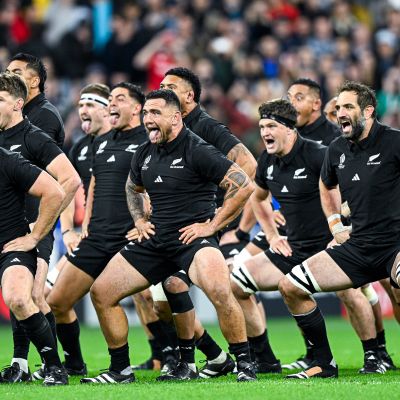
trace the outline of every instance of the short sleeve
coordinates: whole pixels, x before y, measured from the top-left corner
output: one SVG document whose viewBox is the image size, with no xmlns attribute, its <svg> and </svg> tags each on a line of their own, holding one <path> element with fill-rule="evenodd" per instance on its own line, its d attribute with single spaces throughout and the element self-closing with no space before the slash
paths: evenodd
<svg viewBox="0 0 400 400">
<path fill-rule="evenodd" d="M 54 141 L 46 134 L 39 130 L 35 130 L 26 136 L 26 147 L 30 154 L 29 158 L 35 164 L 39 166 L 44 169 L 58 156 L 63 153 Z"/>
<path fill-rule="evenodd" d="M 338 183 L 338 179 L 335 168 L 332 164 L 332 160 L 331 162 L 332 156 L 332 150 L 331 145 L 327 150 L 325 154 L 324 163 L 323 161 L 321 172 L 321 179 L 322 181 L 328 188 L 336 186 Z"/>
<path fill-rule="evenodd" d="M 137 186 L 143 186 L 143 184 L 141 174 L 141 169 L 143 165 L 143 163 L 147 161 L 146 160 L 150 160 L 151 155 L 147 155 L 147 157 L 144 155 L 142 150 L 144 146 L 142 146 L 138 148 L 138 149 L 134 154 L 132 158 L 131 163 L 129 175 L 130 180 Z M 142 161 L 144 156 L 145 160 L 146 161 Z"/>
<path fill-rule="evenodd" d="M 267 154 L 265 150 L 260 156 L 257 161 L 257 166 L 255 180 L 256 184 L 263 189 L 268 190 L 269 190 L 268 184 L 266 178 L 265 179 L 265 174 L 267 166 Z"/>
<path fill-rule="evenodd" d="M 8 152 L 8 154 L 4 156 L 3 163 L 4 167 L 4 171 L 10 182 L 13 186 L 19 189 L 24 192 L 28 192 L 43 170 L 34 165 L 17 153 L 12 152 Z"/>
<path fill-rule="evenodd" d="M 214 147 L 206 143 L 202 143 L 196 147 L 192 154 L 193 166 L 195 170 L 199 173 L 199 175 L 204 177 L 208 180 L 218 185 L 220 184 L 229 169 L 233 164 L 233 162 L 229 160 L 218 150 Z"/>
</svg>

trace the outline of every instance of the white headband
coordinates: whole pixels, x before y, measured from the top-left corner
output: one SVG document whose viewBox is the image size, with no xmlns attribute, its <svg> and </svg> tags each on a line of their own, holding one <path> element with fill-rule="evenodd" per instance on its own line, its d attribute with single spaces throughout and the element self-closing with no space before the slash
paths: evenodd
<svg viewBox="0 0 400 400">
<path fill-rule="evenodd" d="M 108 100 L 96 94 L 89 93 L 85 93 L 81 95 L 80 101 L 93 101 L 98 103 L 104 106 L 108 106 Z"/>
</svg>

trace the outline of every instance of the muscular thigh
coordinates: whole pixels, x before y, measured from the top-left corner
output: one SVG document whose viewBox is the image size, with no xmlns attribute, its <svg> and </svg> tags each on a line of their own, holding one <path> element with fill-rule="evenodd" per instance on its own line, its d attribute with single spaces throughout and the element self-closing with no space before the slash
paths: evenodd
<svg viewBox="0 0 400 400">
<path fill-rule="evenodd" d="M 217 285 L 226 285 L 230 287 L 229 276 L 229 270 L 226 265 L 223 255 L 217 248 L 211 247 L 204 247 L 195 253 L 193 260 L 189 268 L 188 274 L 191 281 L 196 285 L 204 289 L 205 288 Z"/>
<path fill-rule="evenodd" d="M 284 275 L 271 261 L 264 252 L 259 254 L 258 254 L 245 262 L 244 264 L 247 269 L 253 278 L 257 285 L 259 290 L 276 290 L 279 281 Z"/>
<path fill-rule="evenodd" d="M 92 290 L 96 292 L 96 296 L 104 294 L 111 303 L 115 303 L 128 296 L 142 291 L 150 286 L 149 281 L 131 264 L 118 252 L 110 261 L 93 285 Z"/>
<path fill-rule="evenodd" d="M 335 261 L 324 251 L 322 251 L 306 260 L 298 266 L 294 267 L 288 276 L 297 276 L 297 279 L 304 280 L 311 280 L 310 284 L 314 286 L 317 291 L 327 292 L 340 290 L 349 288 L 353 286 L 353 284 L 351 280 Z"/>
<path fill-rule="evenodd" d="M 60 273 L 46 301 L 52 306 L 62 304 L 71 307 L 86 294 L 87 294 L 94 280 L 90 275 L 75 266 L 71 262 L 67 262 Z"/>
</svg>

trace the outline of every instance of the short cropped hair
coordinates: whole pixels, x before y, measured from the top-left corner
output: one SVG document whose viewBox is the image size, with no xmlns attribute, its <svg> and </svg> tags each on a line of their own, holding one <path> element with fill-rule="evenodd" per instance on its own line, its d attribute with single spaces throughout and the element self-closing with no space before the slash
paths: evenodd
<svg viewBox="0 0 400 400">
<path fill-rule="evenodd" d="M 38 76 L 40 81 L 38 86 L 41 93 L 45 92 L 45 83 L 47 79 L 47 72 L 46 68 L 41 59 L 33 55 L 26 53 L 18 53 L 12 57 L 10 61 L 21 61 L 27 63 L 27 67 L 35 71 Z"/>
<path fill-rule="evenodd" d="M 179 99 L 175 93 L 171 90 L 167 89 L 160 89 L 149 92 L 146 97 L 146 101 L 152 99 L 164 99 L 167 105 L 171 105 L 176 107 L 179 111 L 181 111 L 181 107 Z"/>
<path fill-rule="evenodd" d="M 341 85 L 338 89 L 337 95 L 343 92 L 355 92 L 357 95 L 357 102 L 363 112 L 365 108 L 370 105 L 374 107 L 374 111 L 371 116 L 375 119 L 376 113 L 377 102 L 375 92 L 371 88 L 366 85 L 359 82 L 353 81 L 347 81 Z"/>
<path fill-rule="evenodd" d="M 177 67 L 169 70 L 165 73 L 165 76 L 170 75 L 177 76 L 184 80 L 192 87 L 194 94 L 194 101 L 199 104 L 201 93 L 201 84 L 199 78 L 195 73 L 188 69 L 183 67 Z"/>
<path fill-rule="evenodd" d="M 134 84 L 129 82 L 121 82 L 112 87 L 112 91 L 113 90 L 117 88 L 122 88 L 127 89 L 130 97 L 133 98 L 138 101 L 142 107 L 143 107 L 145 100 L 145 96 L 140 86 Z"/>
</svg>

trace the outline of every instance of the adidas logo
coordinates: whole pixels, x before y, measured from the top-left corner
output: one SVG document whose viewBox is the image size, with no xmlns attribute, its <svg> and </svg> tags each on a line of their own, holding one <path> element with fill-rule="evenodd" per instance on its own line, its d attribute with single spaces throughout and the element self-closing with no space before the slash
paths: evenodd
<svg viewBox="0 0 400 400">
<path fill-rule="evenodd" d="M 360 181 L 360 179 L 357 173 L 356 173 L 352 179 L 352 181 Z"/>
<path fill-rule="evenodd" d="M 321 143 L 324 141 L 320 140 L 315 141 L 319 144 L 323 144 Z"/>
<path fill-rule="evenodd" d="M 10 151 L 14 151 L 20 147 L 21 147 L 21 144 L 16 144 L 18 145 L 14 145 L 10 146 Z"/>
<path fill-rule="evenodd" d="M 104 149 L 107 144 L 107 140 L 103 142 L 102 142 L 99 147 L 96 153 L 96 154 L 100 154 L 104 152 Z"/>
<path fill-rule="evenodd" d="M 157 183 L 162 183 L 163 181 L 161 177 L 159 175 L 155 180 L 154 182 Z"/>
<path fill-rule="evenodd" d="M 286 186 L 283 186 L 282 190 L 280 191 L 283 193 L 288 193 L 289 192 Z"/>
<path fill-rule="evenodd" d="M 112 155 L 108 160 L 107 158 L 107 162 L 115 162 L 116 160 L 114 155 Z"/>
<path fill-rule="evenodd" d="M 50 347 L 44 346 L 46 347 L 43 347 L 40 351 L 40 353 L 44 353 L 52 350 L 52 348 Z"/>
<path fill-rule="evenodd" d="M 233 255 L 231 256 L 239 254 L 239 251 L 236 249 L 234 249 L 230 251 L 229 254 L 229 255 Z"/>
<path fill-rule="evenodd" d="M 200 244 L 208 244 L 211 242 L 207 241 L 209 240 L 203 239 Z"/>
<path fill-rule="evenodd" d="M 19 258 L 15 258 L 10 261 L 12 262 L 21 262 Z"/>
<path fill-rule="evenodd" d="M 125 151 L 134 153 L 139 145 L 132 144 L 128 146 L 125 150 Z"/>
<path fill-rule="evenodd" d="M 375 161 L 380 155 L 380 153 L 373 155 L 369 157 L 367 164 L 368 165 L 378 165 L 382 162 L 380 161 Z"/>
</svg>

